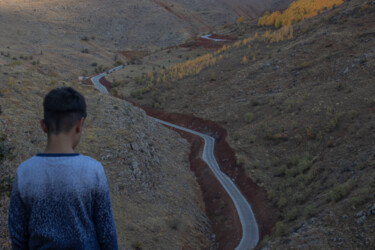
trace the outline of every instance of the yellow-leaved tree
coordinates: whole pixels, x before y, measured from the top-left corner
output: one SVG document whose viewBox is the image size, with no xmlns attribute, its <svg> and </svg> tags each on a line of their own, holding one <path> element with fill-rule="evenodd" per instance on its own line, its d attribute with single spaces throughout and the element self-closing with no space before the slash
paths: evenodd
<svg viewBox="0 0 375 250">
<path fill-rule="evenodd" d="M 282 12 L 277 11 L 272 13 L 266 12 L 258 21 L 258 26 L 270 26 L 274 25 L 277 28 L 292 24 L 294 23 L 316 15 L 322 10 L 329 9 L 342 4 L 344 0 L 297 0 L 292 2 L 286 10 Z"/>
</svg>

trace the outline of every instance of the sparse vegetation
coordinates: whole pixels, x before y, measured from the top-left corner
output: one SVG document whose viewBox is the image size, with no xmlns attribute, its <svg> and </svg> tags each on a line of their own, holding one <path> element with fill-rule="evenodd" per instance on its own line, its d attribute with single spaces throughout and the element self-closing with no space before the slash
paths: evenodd
<svg viewBox="0 0 375 250">
<path fill-rule="evenodd" d="M 276 223 L 275 229 L 275 233 L 277 236 L 281 236 L 285 233 L 286 229 L 286 228 L 283 222 L 280 221 Z"/>
<path fill-rule="evenodd" d="M 2 174 L 0 178 L 0 198 L 4 196 L 5 196 L 9 197 L 11 192 L 12 185 L 14 177 L 13 177 L 9 175 L 4 175 Z M 0 164 L 2 164 L 5 158 L 9 157 L 10 153 L 10 148 L 5 145 L 5 135 L 0 135 Z M 0 115 L 1 113 L 1 105 L 0 107 Z"/>
<path fill-rule="evenodd" d="M 306 207 L 305 208 L 303 211 L 303 215 L 305 218 L 309 218 L 313 216 L 317 213 L 317 208 L 311 205 L 310 205 Z"/>
<path fill-rule="evenodd" d="M 237 19 L 237 23 L 243 23 L 245 21 L 245 17 L 242 16 Z"/>
<path fill-rule="evenodd" d="M 329 9 L 337 6 L 343 3 L 343 0 L 316 0 L 312 1 L 308 0 L 298 0 L 293 2 L 292 2 L 286 10 L 282 12 L 276 11 L 271 14 L 267 11 L 258 21 L 258 26 L 274 26 L 277 28 L 283 27 L 300 21 L 311 17 L 316 15 L 323 10 Z"/>
<path fill-rule="evenodd" d="M 327 122 L 326 127 L 328 132 L 331 132 L 336 129 L 339 125 L 340 120 L 342 116 L 342 114 L 340 113 L 335 115 L 333 116 L 335 117 L 330 118 Z"/>
<path fill-rule="evenodd" d="M 286 220 L 291 221 L 296 219 L 298 214 L 298 210 L 297 207 L 294 207 L 286 213 L 285 218 Z"/>
<path fill-rule="evenodd" d="M 332 201 L 337 202 L 346 197 L 347 197 L 350 192 L 352 188 L 352 184 L 350 183 L 346 183 L 344 184 L 338 184 L 333 187 L 329 194 L 329 200 Z"/>
<path fill-rule="evenodd" d="M 247 112 L 244 117 L 246 123 L 251 123 L 252 122 L 254 118 L 254 114 L 251 112 Z"/>
</svg>

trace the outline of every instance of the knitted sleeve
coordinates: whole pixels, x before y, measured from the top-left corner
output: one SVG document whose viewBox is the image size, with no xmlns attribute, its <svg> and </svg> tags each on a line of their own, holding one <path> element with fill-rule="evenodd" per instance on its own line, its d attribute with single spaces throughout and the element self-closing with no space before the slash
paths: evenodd
<svg viewBox="0 0 375 250">
<path fill-rule="evenodd" d="M 100 163 L 100 168 L 98 176 L 98 183 L 95 192 L 93 215 L 97 236 L 99 243 L 101 249 L 115 250 L 118 249 L 117 237 L 115 225 L 112 212 L 109 190 L 107 181 L 105 173 L 103 168 Z"/>
<path fill-rule="evenodd" d="M 17 174 L 13 184 L 12 191 L 10 201 L 8 222 L 9 232 L 12 243 L 12 249 L 28 249 L 28 229 L 29 213 L 24 203 L 21 198 L 19 190 L 18 179 Z"/>
</svg>

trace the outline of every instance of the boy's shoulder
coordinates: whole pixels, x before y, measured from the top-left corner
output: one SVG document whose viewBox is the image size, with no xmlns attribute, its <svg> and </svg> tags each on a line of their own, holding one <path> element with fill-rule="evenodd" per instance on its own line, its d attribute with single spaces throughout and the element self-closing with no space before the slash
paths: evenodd
<svg viewBox="0 0 375 250">
<path fill-rule="evenodd" d="M 100 172 L 103 170 L 102 164 L 98 161 L 88 156 L 80 154 L 37 154 L 22 162 L 18 167 L 18 172 L 22 172 L 26 170 L 34 170 L 37 168 L 48 165 L 54 166 L 52 165 L 76 164 L 82 167 L 91 168 Z"/>
</svg>

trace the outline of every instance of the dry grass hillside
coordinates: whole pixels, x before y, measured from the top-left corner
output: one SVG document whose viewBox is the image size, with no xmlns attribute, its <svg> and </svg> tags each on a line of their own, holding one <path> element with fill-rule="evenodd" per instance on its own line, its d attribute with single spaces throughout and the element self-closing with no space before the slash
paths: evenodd
<svg viewBox="0 0 375 250">
<path fill-rule="evenodd" d="M 212 7 L 212 1 L 140 0 L 130 0 L 126 1 L 114 0 L 109 1 L 91 0 L 87 1 L 59 0 L 43 0 L 37 1 L 15 0 L 0 0 L 0 21 L 3 27 L 0 31 L 0 45 L 1 49 L 0 64 L 8 63 L 15 60 L 19 60 L 25 65 L 36 68 L 42 73 L 58 75 L 60 79 L 76 79 L 78 75 L 92 75 L 98 66 L 111 67 L 117 61 L 125 60 L 116 52 L 130 50 L 154 50 L 179 44 L 194 35 L 207 32 L 226 23 L 232 23 L 241 15 L 252 17 L 269 8 L 284 8 L 290 0 L 276 1 L 272 0 L 264 1 L 260 4 L 256 1 L 247 2 L 243 8 L 244 0 L 231 1 L 221 0 Z"/>
<path fill-rule="evenodd" d="M 375 1 L 350 0 L 330 9 L 319 10 L 316 16 L 276 29 L 272 27 L 258 27 L 256 20 L 228 26 L 224 33 L 238 38 L 237 42 L 218 51 L 206 50 L 207 57 L 194 60 L 204 55 L 200 50 L 198 56 L 194 49 L 177 48 L 151 55 L 143 59 L 165 58 L 170 62 L 183 63 L 162 69 L 157 66 L 149 73 L 141 68 L 132 70 L 139 75 L 121 80 L 118 74 L 113 91 L 138 103 L 170 112 L 190 114 L 217 122 L 228 130 L 230 145 L 236 150 L 237 160 L 256 183 L 267 190 L 269 198 L 279 210 L 280 219 L 271 235 L 265 237 L 261 246 L 271 249 L 290 248 L 322 249 L 357 248 L 373 249 L 375 245 L 375 195 L 375 136 Z"/>
<path fill-rule="evenodd" d="M 100 93 L 92 87 L 65 83 L 71 85 L 85 95 L 88 105 L 88 117 L 78 152 L 92 157 L 102 162 L 109 182 L 112 203 L 119 241 L 120 249 L 193 249 L 206 248 L 209 244 L 210 231 L 207 218 L 204 213 L 204 205 L 199 187 L 192 172 L 190 171 L 188 162 L 189 144 L 176 133 L 161 126 L 146 116 L 143 111 L 121 100 Z M 51 89 L 63 85 L 63 82 L 56 82 L 51 78 L 35 72 L 28 71 L 21 65 L 0 66 L 0 197 L 0 249 L 10 249 L 7 227 L 7 215 L 11 185 L 17 166 L 24 160 L 44 150 L 46 137 L 39 127 L 39 120 L 43 115 L 42 103 L 44 95 Z"/>
</svg>

